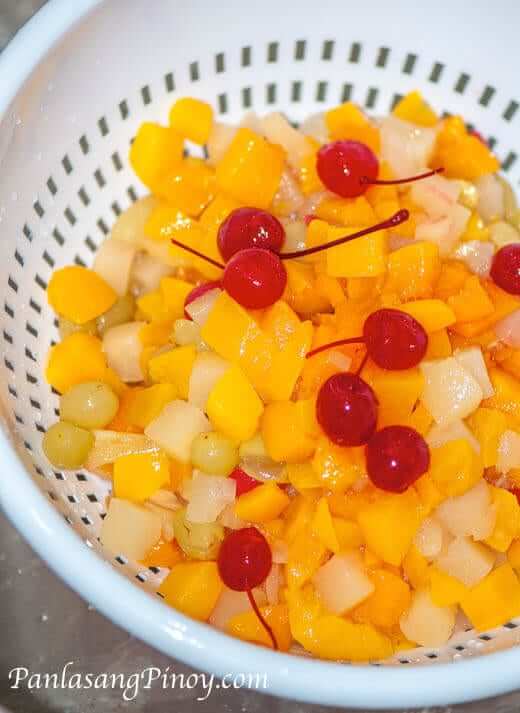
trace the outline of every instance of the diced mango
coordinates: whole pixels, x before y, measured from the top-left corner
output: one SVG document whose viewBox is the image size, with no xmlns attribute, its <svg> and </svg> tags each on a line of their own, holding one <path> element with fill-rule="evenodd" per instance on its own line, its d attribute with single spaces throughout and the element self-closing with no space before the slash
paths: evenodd
<svg viewBox="0 0 520 713">
<path fill-rule="evenodd" d="M 375 153 L 379 153 L 380 149 L 380 133 L 378 128 L 371 123 L 371 122 L 358 106 L 351 102 L 347 102 L 330 110 L 325 113 L 325 120 L 330 138 L 333 141 L 341 139 L 346 139 L 360 142 L 368 146 Z"/>
<path fill-rule="evenodd" d="M 290 501 L 288 497 L 282 489 L 271 480 L 240 496 L 235 503 L 235 512 L 238 517 L 246 522 L 259 523 L 268 522 L 278 517 L 285 509 L 288 505 Z"/>
<path fill-rule="evenodd" d="M 281 401 L 291 397 L 305 364 L 306 356 L 312 345 L 314 328 L 310 320 L 299 324 L 293 334 L 289 336 L 284 348 L 272 350 L 271 368 L 265 372 L 263 379 L 255 378 L 253 383 L 264 401 Z"/>
<path fill-rule="evenodd" d="M 289 544 L 288 553 L 288 560 L 286 566 L 286 580 L 288 588 L 300 587 L 310 580 L 324 562 L 327 554 L 327 548 L 319 537 L 308 527 L 301 530 L 297 533 Z"/>
<path fill-rule="evenodd" d="M 446 329 L 441 329 L 441 330 L 428 334 L 428 345 L 424 360 L 429 361 L 436 359 L 443 359 L 452 356 L 453 350 L 451 343 L 450 337 Z"/>
<path fill-rule="evenodd" d="M 138 177 L 145 185 L 153 190 L 156 184 L 160 180 L 182 160 L 184 143 L 182 137 L 172 130 L 150 122 L 145 122 L 140 127 L 132 144 L 129 157 L 131 166 Z"/>
<path fill-rule="evenodd" d="M 141 503 L 148 499 L 159 489 L 169 486 L 170 478 L 169 460 L 165 454 L 161 452 L 133 454 L 117 458 L 114 463 L 113 482 L 115 497 L 126 499 L 134 502 Z"/>
<path fill-rule="evenodd" d="M 494 311 L 486 317 L 469 322 L 458 324 L 455 327 L 457 333 L 466 337 L 472 337 L 485 333 L 506 316 L 517 310 L 520 306 L 520 301 L 517 296 L 511 295 L 495 285 L 491 280 L 484 283 L 484 287 L 494 306 Z"/>
<path fill-rule="evenodd" d="M 382 230 L 328 249 L 326 253 L 327 267 L 327 273 L 334 277 L 373 277 L 386 273 L 387 240 L 386 231 Z M 331 226 L 328 231 L 328 240 L 332 241 L 359 231 L 362 227 L 337 228 Z"/>
<path fill-rule="evenodd" d="M 249 611 L 233 616 L 227 623 L 226 628 L 228 633 L 242 640 L 264 645 L 272 648 L 273 644 L 267 632 L 260 622 L 254 611 Z M 289 624 L 289 618 L 287 604 L 272 605 L 260 607 L 260 611 L 263 617 L 272 630 L 277 644 L 278 650 L 283 651 L 288 651 L 290 647 L 292 640 Z"/>
<path fill-rule="evenodd" d="M 178 389 L 172 384 L 157 384 L 150 387 L 132 391 L 132 397 L 127 405 L 125 417 L 127 423 L 143 431 L 151 422 L 157 418 L 167 404 L 178 397 Z"/>
<path fill-rule="evenodd" d="M 429 474 L 441 492 L 450 497 L 461 495 L 468 491 L 479 481 L 483 474 L 483 466 L 481 457 L 475 451 L 471 444 L 465 439 L 457 439 L 446 443 L 439 447 L 430 449 L 431 460 Z"/>
<path fill-rule="evenodd" d="M 205 209 L 200 217 L 199 222 L 201 226 L 210 231 L 217 231 L 223 221 L 235 210 L 241 206 L 240 202 L 222 193 L 218 193 Z"/>
<path fill-rule="evenodd" d="M 186 298 L 193 288 L 193 285 L 187 281 L 172 277 L 163 277 L 160 283 L 160 291 L 162 296 L 164 307 L 170 320 L 178 319 L 184 317 L 184 306 Z"/>
<path fill-rule="evenodd" d="M 419 402 L 414 408 L 408 418 L 403 421 L 403 424 L 413 428 L 422 435 L 425 436 L 429 430 L 433 422 L 433 418 L 422 402 Z"/>
<path fill-rule="evenodd" d="M 508 373 L 497 367 L 493 367 L 488 371 L 495 393 L 494 395 L 483 402 L 483 405 L 489 408 L 497 409 L 513 417 L 520 422 L 520 382 Z"/>
<path fill-rule="evenodd" d="M 319 273 L 316 278 L 316 289 L 324 298 L 328 300 L 333 307 L 336 307 L 346 301 L 346 296 L 345 291 L 339 279 L 335 278 L 323 273 Z"/>
<path fill-rule="evenodd" d="M 350 226 L 369 225 L 377 222 L 373 208 L 363 195 L 353 199 L 339 198 L 326 198 L 319 203 L 315 211 L 315 215 L 322 221 L 339 226 Z M 311 221 L 309 228 L 316 221 Z"/>
<path fill-rule="evenodd" d="M 147 567 L 166 568 L 170 569 L 184 558 L 182 551 L 175 541 L 170 542 L 161 542 L 154 546 L 142 563 Z"/>
<path fill-rule="evenodd" d="M 188 399 L 190 377 L 197 353 L 196 348 L 190 345 L 175 348 L 151 358 L 148 363 L 148 370 L 150 378 L 153 382 L 175 385 L 176 390 L 176 398 Z"/>
<path fill-rule="evenodd" d="M 213 609 L 222 590 L 223 584 L 220 578 L 216 562 L 205 561 L 203 562 L 185 562 L 175 565 L 168 576 L 163 581 L 158 590 L 168 604 L 185 614 L 200 621 L 207 621 Z"/>
<path fill-rule="evenodd" d="M 515 539 L 511 544 L 507 552 L 507 558 L 510 565 L 516 570 L 520 570 L 520 539 Z"/>
<path fill-rule="evenodd" d="M 187 215 L 195 217 L 199 216 L 215 195 L 216 191 L 215 172 L 200 158 L 188 157 L 176 165 L 173 170 L 156 183 L 154 193 Z"/>
<path fill-rule="evenodd" d="M 54 271 L 48 285 L 47 292 L 48 301 L 54 311 L 75 324 L 82 325 L 98 317 L 111 308 L 117 300 L 117 294 L 108 283 L 94 271 L 78 265 L 72 265 Z"/>
<path fill-rule="evenodd" d="M 448 298 L 447 303 L 456 315 L 457 322 L 470 322 L 483 319 L 494 313 L 494 305 L 477 276 L 472 276 L 466 280 L 462 289 L 459 293 Z"/>
<path fill-rule="evenodd" d="M 317 152 L 320 148 L 320 144 L 309 136 L 309 154 L 302 159 L 300 167 L 299 176 L 300 190 L 306 195 L 326 190 L 317 172 Z"/>
<path fill-rule="evenodd" d="M 374 208 L 383 203 L 393 202 L 398 200 L 398 193 L 396 185 L 388 184 L 381 184 L 379 185 L 369 185 L 364 194 L 366 198 Z M 395 176 L 390 166 L 387 162 L 381 162 L 379 167 L 378 180 L 386 181 L 394 179 Z M 404 229 L 409 221 L 405 221 L 399 228 L 400 233 Z M 385 215 L 385 218 L 390 216 Z M 404 205 L 402 207 L 408 207 Z"/>
<path fill-rule="evenodd" d="M 465 231 L 461 237 L 461 241 L 487 241 L 490 237 L 490 232 L 489 227 L 487 227 L 477 211 L 473 211 L 466 225 Z"/>
<path fill-rule="evenodd" d="M 217 181 L 219 188 L 236 199 L 250 205 L 265 209 L 269 207 L 278 188 L 284 167 L 285 153 L 281 147 L 267 142 L 264 138 L 247 128 L 240 128 L 236 133 L 222 160 L 218 163 L 216 173 Z"/>
<path fill-rule="evenodd" d="M 420 397 L 424 387 L 424 377 L 418 368 L 396 371 L 385 370 L 377 366 L 374 362 L 370 361 L 363 371 L 363 377 L 373 389 L 379 401 L 378 420 L 379 427 L 405 422 L 409 419 Z"/>
<path fill-rule="evenodd" d="M 158 202 L 150 212 L 144 226 L 145 237 L 158 242 L 164 241 L 168 241 L 173 237 L 177 237 L 178 232 L 184 235 L 186 228 L 192 225 L 194 221 L 184 213 L 175 205 L 171 205 L 164 200 Z"/>
<path fill-rule="evenodd" d="M 302 529 L 307 528 L 313 514 L 315 506 L 316 498 L 312 496 L 299 495 L 292 499 L 287 509 L 284 514 L 284 530 L 283 537 L 289 544 Z"/>
<path fill-rule="evenodd" d="M 520 614 L 520 583 L 512 567 L 508 564 L 504 564 L 491 572 L 465 595 L 461 602 L 461 607 L 475 628 L 481 632 L 501 625 Z"/>
<path fill-rule="evenodd" d="M 208 398 L 206 409 L 209 418 L 214 428 L 229 437 L 238 441 L 245 441 L 253 437 L 258 429 L 260 419 L 264 409 L 262 402 L 244 373 L 236 366 L 231 366 L 218 380 L 213 387 Z"/>
<path fill-rule="evenodd" d="M 464 120 L 458 116 L 451 116 L 444 120 L 440 131 L 437 135 L 435 150 L 430 163 L 434 168 L 443 167 L 446 177 L 464 179 L 472 182 L 484 175 L 498 171 L 500 167 L 498 160 L 483 141 L 468 133 Z"/>
<path fill-rule="evenodd" d="M 270 307 L 266 309 L 261 319 L 261 327 L 267 334 L 273 338 L 278 348 L 282 349 L 286 347 L 290 340 L 297 330 L 300 323 L 300 319 L 287 303 L 283 300 L 279 300 Z"/>
<path fill-rule="evenodd" d="M 360 548 L 363 543 L 363 536 L 359 525 L 355 522 L 350 521 L 337 517 L 332 517 L 333 524 L 340 550 L 348 550 Z"/>
<path fill-rule="evenodd" d="M 400 566 L 411 545 L 422 519 L 422 507 L 416 492 L 412 488 L 400 495 L 384 495 L 360 511 L 358 521 L 368 547 L 390 565 Z"/>
<path fill-rule="evenodd" d="M 326 436 L 322 436 L 318 442 L 312 462 L 312 467 L 322 487 L 337 493 L 344 492 L 366 473 L 364 447 L 353 447 L 347 448 L 338 446 L 332 443 Z"/>
<path fill-rule="evenodd" d="M 305 403 L 298 401 L 280 401 L 268 404 L 265 408 L 261 425 L 261 432 L 268 454 L 273 460 L 290 463 L 301 463 L 313 455 L 316 445 L 316 436 L 307 427 L 307 416 Z"/>
<path fill-rule="evenodd" d="M 422 476 L 415 482 L 414 486 L 427 513 L 430 514 L 447 496 L 441 491 L 429 472 Z"/>
<path fill-rule="evenodd" d="M 139 338 L 144 347 L 162 347 L 169 343 L 173 330 L 173 321 L 170 320 L 166 321 L 154 322 L 143 326 L 139 334 Z"/>
<path fill-rule="evenodd" d="M 442 263 L 440 271 L 439 277 L 435 286 L 435 296 L 442 300 L 446 301 L 451 296 L 459 294 L 463 287 L 466 281 L 471 275 L 467 267 L 463 262 L 451 260 L 447 260 Z"/>
<path fill-rule="evenodd" d="M 169 118 L 170 127 L 178 134 L 187 139 L 197 144 L 201 145 L 206 143 L 209 137 L 213 122 L 213 110 L 209 104 L 201 100 L 189 97 L 185 97 L 177 100 L 172 107 L 170 111 Z"/>
<path fill-rule="evenodd" d="M 415 545 L 412 545 L 404 557 L 402 564 L 404 574 L 409 583 L 416 589 L 422 588 L 428 584 L 430 576 L 429 564 L 425 557 L 421 554 Z"/>
<path fill-rule="evenodd" d="M 312 265 L 296 261 L 287 261 L 285 265 L 287 273 L 287 286 L 284 298 L 298 314 L 310 314 L 327 310 L 330 306 L 329 298 L 324 298 L 316 289 L 316 282 L 315 273 Z"/>
<path fill-rule="evenodd" d="M 491 486 L 492 501 L 496 511 L 496 520 L 494 529 L 492 533 L 485 541 L 487 545 L 500 552 L 506 552 L 509 548 L 513 540 L 520 535 L 520 506 L 516 497 L 514 494 L 502 488 L 498 488 L 494 486 Z"/>
<path fill-rule="evenodd" d="M 448 327 L 455 323 L 457 319 L 456 315 L 452 309 L 443 301 L 438 299 L 425 299 L 408 302 L 402 305 L 400 309 L 415 318 L 423 327 L 428 334 L 435 333 Z"/>
<path fill-rule="evenodd" d="M 375 586 L 375 591 L 350 614 L 355 622 L 370 624 L 381 629 L 392 629 L 398 625 L 400 617 L 409 607 L 411 598 L 409 585 L 399 576 L 385 569 L 377 569 L 368 573 Z"/>
<path fill-rule="evenodd" d="M 159 290 L 155 290 L 140 297 L 137 301 L 138 312 L 139 316 L 151 322 L 162 323 L 167 319 L 167 316 L 163 301 L 162 296 Z"/>
<path fill-rule="evenodd" d="M 287 465 L 285 471 L 288 480 L 295 489 L 300 492 L 305 493 L 305 491 L 315 491 L 321 487 L 321 482 L 309 461 L 304 463 L 293 463 Z"/>
<path fill-rule="evenodd" d="M 435 566 L 432 566 L 429 571 L 430 579 L 430 595 L 434 604 L 439 607 L 452 606 L 460 603 L 469 590 L 460 580 L 446 573 Z"/>
<path fill-rule="evenodd" d="M 495 466 L 497 462 L 499 441 L 502 435 L 507 429 L 507 417 L 502 411 L 493 408 L 479 407 L 470 417 L 468 423 L 473 433 L 479 442 L 484 468 Z"/>
<path fill-rule="evenodd" d="M 430 242 L 415 242 L 391 253 L 388 258 L 388 279 L 386 287 L 388 291 L 397 293 L 402 300 L 408 300 L 432 297 L 436 283 L 440 273 L 441 264 L 437 245 Z"/>
<path fill-rule="evenodd" d="M 329 508 L 327 498 L 323 497 L 317 503 L 315 512 L 312 520 L 311 527 L 314 533 L 327 549 L 335 553 L 340 552 L 340 544 Z"/>
<path fill-rule="evenodd" d="M 422 95 L 419 91 L 415 90 L 406 95 L 397 103 L 392 112 L 394 116 L 400 119 L 420 126 L 429 127 L 435 126 L 439 120 L 438 116 L 424 99 Z"/>
</svg>

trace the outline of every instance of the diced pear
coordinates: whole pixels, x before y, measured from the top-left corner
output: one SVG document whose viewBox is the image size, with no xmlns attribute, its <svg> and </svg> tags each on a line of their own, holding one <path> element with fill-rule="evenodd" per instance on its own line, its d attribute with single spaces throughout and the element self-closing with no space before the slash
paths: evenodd
<svg viewBox="0 0 520 713">
<path fill-rule="evenodd" d="M 180 400 L 176 400 L 167 404 L 159 416 L 148 425 L 145 431 L 146 435 L 170 455 L 184 464 L 190 462 L 192 443 L 195 437 L 201 433 L 209 432 L 211 428 L 209 421 L 202 410 L 192 404 Z"/>
<path fill-rule="evenodd" d="M 476 453 L 480 453 L 480 445 L 477 439 L 461 419 L 447 425 L 434 424 L 429 431 L 426 437 L 426 441 L 430 447 L 435 448 L 439 447 L 450 441 L 464 439 L 468 441 Z"/>
<path fill-rule="evenodd" d="M 141 363 L 141 358 L 143 346 L 139 336 L 142 328 L 146 326 L 146 322 L 131 322 L 110 328 L 103 334 L 103 350 L 106 355 L 109 367 L 113 369 L 124 382 L 130 383 L 141 382 L 144 378 Z"/>
<path fill-rule="evenodd" d="M 480 385 L 483 394 L 483 398 L 489 398 L 494 395 L 494 389 L 489 377 L 487 367 L 484 360 L 481 347 L 475 346 L 454 353 L 454 357 L 462 367 L 468 371 Z"/>
<path fill-rule="evenodd" d="M 421 364 L 421 370 L 425 379 L 424 391 L 421 398 L 424 405 L 438 424 L 449 425 L 470 415 L 478 406 L 483 398 L 483 393 L 480 385 L 471 373 L 460 365 L 453 356 L 448 358 Z"/>
<path fill-rule="evenodd" d="M 489 487 L 483 478 L 472 488 L 462 495 L 449 498 L 440 504 L 436 512 L 436 516 L 448 531 L 455 537 L 471 537 L 476 540 L 485 540 L 492 532 L 495 524 L 496 514 L 492 501 Z"/>
<path fill-rule="evenodd" d="M 317 591 L 326 607 L 331 613 L 342 615 L 360 603 L 373 593 L 375 586 L 365 573 L 360 558 L 354 553 L 335 555 L 317 571 L 312 579 Z"/>
<path fill-rule="evenodd" d="M 411 605 L 407 612 L 401 617 L 400 626 L 402 632 L 408 640 L 415 642 L 421 646 L 432 647 L 438 647 L 444 645 L 449 639 L 454 629 L 456 614 L 456 607 L 438 607 L 433 603 L 428 590 L 416 590 L 413 595 Z"/>
<path fill-rule="evenodd" d="M 229 367 L 229 363 L 221 357 L 213 352 L 201 352 L 196 357 L 190 377 L 188 401 L 195 406 L 204 410 L 206 406 L 209 394 L 215 384 L 226 371 Z"/>
<path fill-rule="evenodd" d="M 441 553 L 445 539 L 445 535 L 443 527 L 439 521 L 431 517 L 425 519 L 422 523 L 414 538 L 414 543 L 422 556 L 428 559 L 434 559 Z"/>
<path fill-rule="evenodd" d="M 145 508 L 122 499 L 112 498 L 109 505 L 108 510 L 101 527 L 100 538 L 102 545 L 115 554 L 123 555 L 131 560 L 143 560 L 151 549 L 160 539 L 162 530 L 162 519 L 160 515 Z"/>
<path fill-rule="evenodd" d="M 472 587 L 486 577 L 492 569 L 495 561 L 495 554 L 488 548 L 483 545 L 468 538 L 462 537 L 453 540 L 448 546 L 445 552 L 436 560 L 436 564 L 440 570 L 462 582 L 466 587 Z"/>
</svg>

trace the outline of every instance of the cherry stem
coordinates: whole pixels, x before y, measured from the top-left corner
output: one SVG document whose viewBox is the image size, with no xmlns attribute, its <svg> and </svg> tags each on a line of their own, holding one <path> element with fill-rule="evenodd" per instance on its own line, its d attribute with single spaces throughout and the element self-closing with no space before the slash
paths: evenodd
<svg viewBox="0 0 520 713">
<path fill-rule="evenodd" d="M 415 176 L 401 179 L 382 180 L 372 179 L 366 176 L 362 176 L 360 179 L 360 183 L 366 185 L 395 185 L 408 183 L 424 179 L 443 172 L 445 168 L 441 167 Z"/>
<path fill-rule="evenodd" d="M 409 219 L 409 210 L 403 209 L 398 211 L 389 218 L 375 225 L 352 234 L 321 245 L 304 250 L 280 254 L 279 257 L 282 260 L 305 257 L 342 244 L 350 241 L 378 231 L 395 227 Z"/>
<path fill-rule="evenodd" d="M 356 337 L 336 341 L 325 344 L 310 351 L 306 354 L 306 358 L 309 358 L 324 351 L 334 348 L 350 344 L 361 343 L 365 341 L 363 337 Z"/>
<path fill-rule="evenodd" d="M 356 372 L 356 376 L 360 376 L 360 375 L 364 368 L 368 360 L 369 356 L 368 350 L 367 350 Z"/>
<path fill-rule="evenodd" d="M 268 634 L 272 642 L 274 650 L 278 650 L 278 646 L 276 638 L 270 626 L 265 619 L 260 611 L 258 606 L 254 598 L 252 590 L 246 590 L 248 598 L 253 609 L 261 624 Z"/>
<path fill-rule="evenodd" d="M 186 245 L 180 242 L 173 238 L 171 238 L 171 242 L 178 247 L 204 260 L 214 266 L 220 269 L 225 269 L 225 265 L 221 263 Z"/>
</svg>

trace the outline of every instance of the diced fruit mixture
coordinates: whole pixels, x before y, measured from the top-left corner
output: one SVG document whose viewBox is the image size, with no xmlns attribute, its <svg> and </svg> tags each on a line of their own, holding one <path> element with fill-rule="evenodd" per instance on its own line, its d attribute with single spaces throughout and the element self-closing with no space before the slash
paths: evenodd
<svg viewBox="0 0 520 713">
<path fill-rule="evenodd" d="M 319 658 L 358 661 L 379 660 L 407 647 L 441 647 L 464 624 L 486 631 L 520 614 L 520 210 L 489 146 L 458 117 L 440 118 L 416 91 L 401 99 L 389 117 L 372 119 L 350 101 L 293 127 L 282 114 L 247 115 L 238 127 L 216 122 L 210 105 L 191 97 L 175 102 L 167 126 L 144 123 L 131 146 L 130 164 L 150 193 L 121 214 L 90 268 L 71 266 L 56 270 L 48 286 L 48 301 L 57 314 L 62 339 L 51 351 L 46 369 L 47 382 L 61 394 L 61 420 L 44 434 L 43 450 L 55 468 L 84 468 L 114 484 L 99 538 L 106 549 L 164 572 L 159 592 L 167 603 L 238 638 L 284 651 L 298 645 Z M 185 140 L 206 147 L 206 160 L 184 155 Z"/>
</svg>

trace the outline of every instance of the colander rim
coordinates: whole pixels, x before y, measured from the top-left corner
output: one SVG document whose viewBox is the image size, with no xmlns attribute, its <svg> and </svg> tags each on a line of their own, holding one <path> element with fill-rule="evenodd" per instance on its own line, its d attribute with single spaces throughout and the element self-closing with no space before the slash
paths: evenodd
<svg viewBox="0 0 520 713">
<path fill-rule="evenodd" d="M 113 622 L 153 647 L 190 665 L 217 675 L 265 672 L 269 683 L 268 693 L 305 702 L 359 708 L 417 707 L 461 703 L 501 694 L 515 689 L 520 679 L 520 648 L 516 647 L 452 663 L 413 666 L 353 666 L 276 653 L 229 637 L 211 627 L 188 618 L 137 587 L 89 548 L 45 498 L 27 471 L 5 427 L 0 431 L 0 459 L 5 471 L 13 476 L 0 478 L 0 504 L 9 519 L 36 552 L 65 583 Z M 49 0 L 45 6 L 20 30 L 0 56 L 0 119 L 37 65 L 51 48 L 82 18 L 105 0 Z"/>
</svg>

